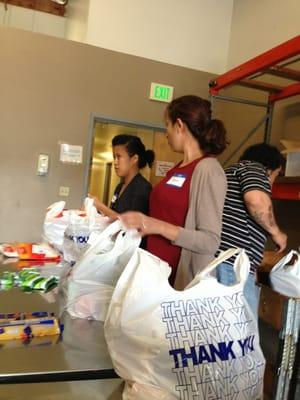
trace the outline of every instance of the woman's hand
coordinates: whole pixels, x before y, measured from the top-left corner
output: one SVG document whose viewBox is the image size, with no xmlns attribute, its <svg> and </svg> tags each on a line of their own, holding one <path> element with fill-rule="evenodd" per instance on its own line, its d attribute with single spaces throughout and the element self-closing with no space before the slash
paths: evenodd
<svg viewBox="0 0 300 400">
<path fill-rule="evenodd" d="M 102 201 L 101 203 L 100 201 L 96 196 L 89 194 L 88 193 L 88 197 L 94 200 L 94 206 L 96 207 L 97 211 L 101 212 L 101 209 L 103 205 Z"/>
<path fill-rule="evenodd" d="M 127 212 L 119 215 L 118 219 L 119 218 L 122 223 L 126 228 L 137 229 L 142 236 L 154 234 L 160 235 L 170 240 L 174 241 L 177 237 L 179 231 L 179 227 L 172 225 L 168 223 L 145 215 L 139 212 Z"/>
<path fill-rule="evenodd" d="M 119 215 L 119 218 L 121 222 L 126 228 L 131 229 L 137 229 L 140 233 L 143 236 L 151 234 L 158 233 L 156 223 L 155 225 L 156 220 L 145 215 L 139 212 L 134 212 L 128 211 L 130 212 L 126 212 Z"/>
<path fill-rule="evenodd" d="M 90 194 L 88 194 L 88 197 L 93 199 L 94 201 L 94 205 L 99 213 L 103 214 L 103 215 L 107 216 L 113 220 L 114 220 L 118 217 L 118 213 L 108 207 L 97 198 L 97 197 Z"/>
</svg>

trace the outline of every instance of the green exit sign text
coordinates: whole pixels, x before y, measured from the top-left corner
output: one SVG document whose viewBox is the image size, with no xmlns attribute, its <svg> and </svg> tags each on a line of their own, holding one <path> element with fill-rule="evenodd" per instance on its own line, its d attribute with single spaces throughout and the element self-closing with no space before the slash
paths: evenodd
<svg viewBox="0 0 300 400">
<path fill-rule="evenodd" d="M 152 81 L 151 85 L 150 94 L 150 99 L 158 101 L 166 102 L 170 102 L 173 98 L 174 87 L 165 85 L 158 83 L 153 83 Z"/>
</svg>

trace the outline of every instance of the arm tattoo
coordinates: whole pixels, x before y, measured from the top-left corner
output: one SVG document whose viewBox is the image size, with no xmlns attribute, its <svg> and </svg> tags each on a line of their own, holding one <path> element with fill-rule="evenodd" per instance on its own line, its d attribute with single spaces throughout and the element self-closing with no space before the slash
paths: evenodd
<svg viewBox="0 0 300 400">
<path fill-rule="evenodd" d="M 269 231 L 273 228 L 277 226 L 274 215 L 272 205 L 269 205 L 267 210 L 265 211 L 254 211 L 252 214 L 253 219 L 262 227 L 267 231 Z"/>
</svg>

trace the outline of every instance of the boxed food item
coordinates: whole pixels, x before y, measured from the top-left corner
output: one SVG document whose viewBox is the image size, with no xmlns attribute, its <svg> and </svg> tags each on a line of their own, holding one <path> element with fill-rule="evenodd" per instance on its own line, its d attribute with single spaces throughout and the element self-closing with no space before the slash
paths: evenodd
<svg viewBox="0 0 300 400">
<path fill-rule="evenodd" d="M 291 177 L 292 176 L 296 176 L 300 177 L 300 141 L 281 140 L 282 145 L 286 148 L 286 149 L 281 152 L 286 155 L 287 159 L 286 163 L 285 176 Z"/>
<path fill-rule="evenodd" d="M 53 335 L 57 335 L 61 333 L 61 327 L 56 317 L 43 317 L 41 318 L 35 318 L 15 320 L 8 320 L 0 322 L 0 341 L 4 340 L 19 339 L 25 340 L 32 337 L 44 336 Z"/>
</svg>

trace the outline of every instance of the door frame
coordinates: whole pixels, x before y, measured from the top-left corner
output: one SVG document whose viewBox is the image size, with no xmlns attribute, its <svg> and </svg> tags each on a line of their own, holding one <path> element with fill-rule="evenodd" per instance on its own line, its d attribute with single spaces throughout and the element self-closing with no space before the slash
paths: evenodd
<svg viewBox="0 0 300 400">
<path fill-rule="evenodd" d="M 84 169 L 83 199 L 82 197 L 83 201 L 87 195 L 90 175 L 90 168 L 92 161 L 93 144 L 94 136 L 94 127 L 97 122 L 107 123 L 111 124 L 120 125 L 136 128 L 153 130 L 154 131 L 165 132 L 165 127 L 162 125 L 146 123 L 147 122 L 132 121 L 120 118 L 120 119 L 112 117 L 106 116 L 96 113 L 91 113 L 90 116 L 89 121 L 88 136 L 86 149 L 85 156 L 86 161 Z"/>
</svg>

